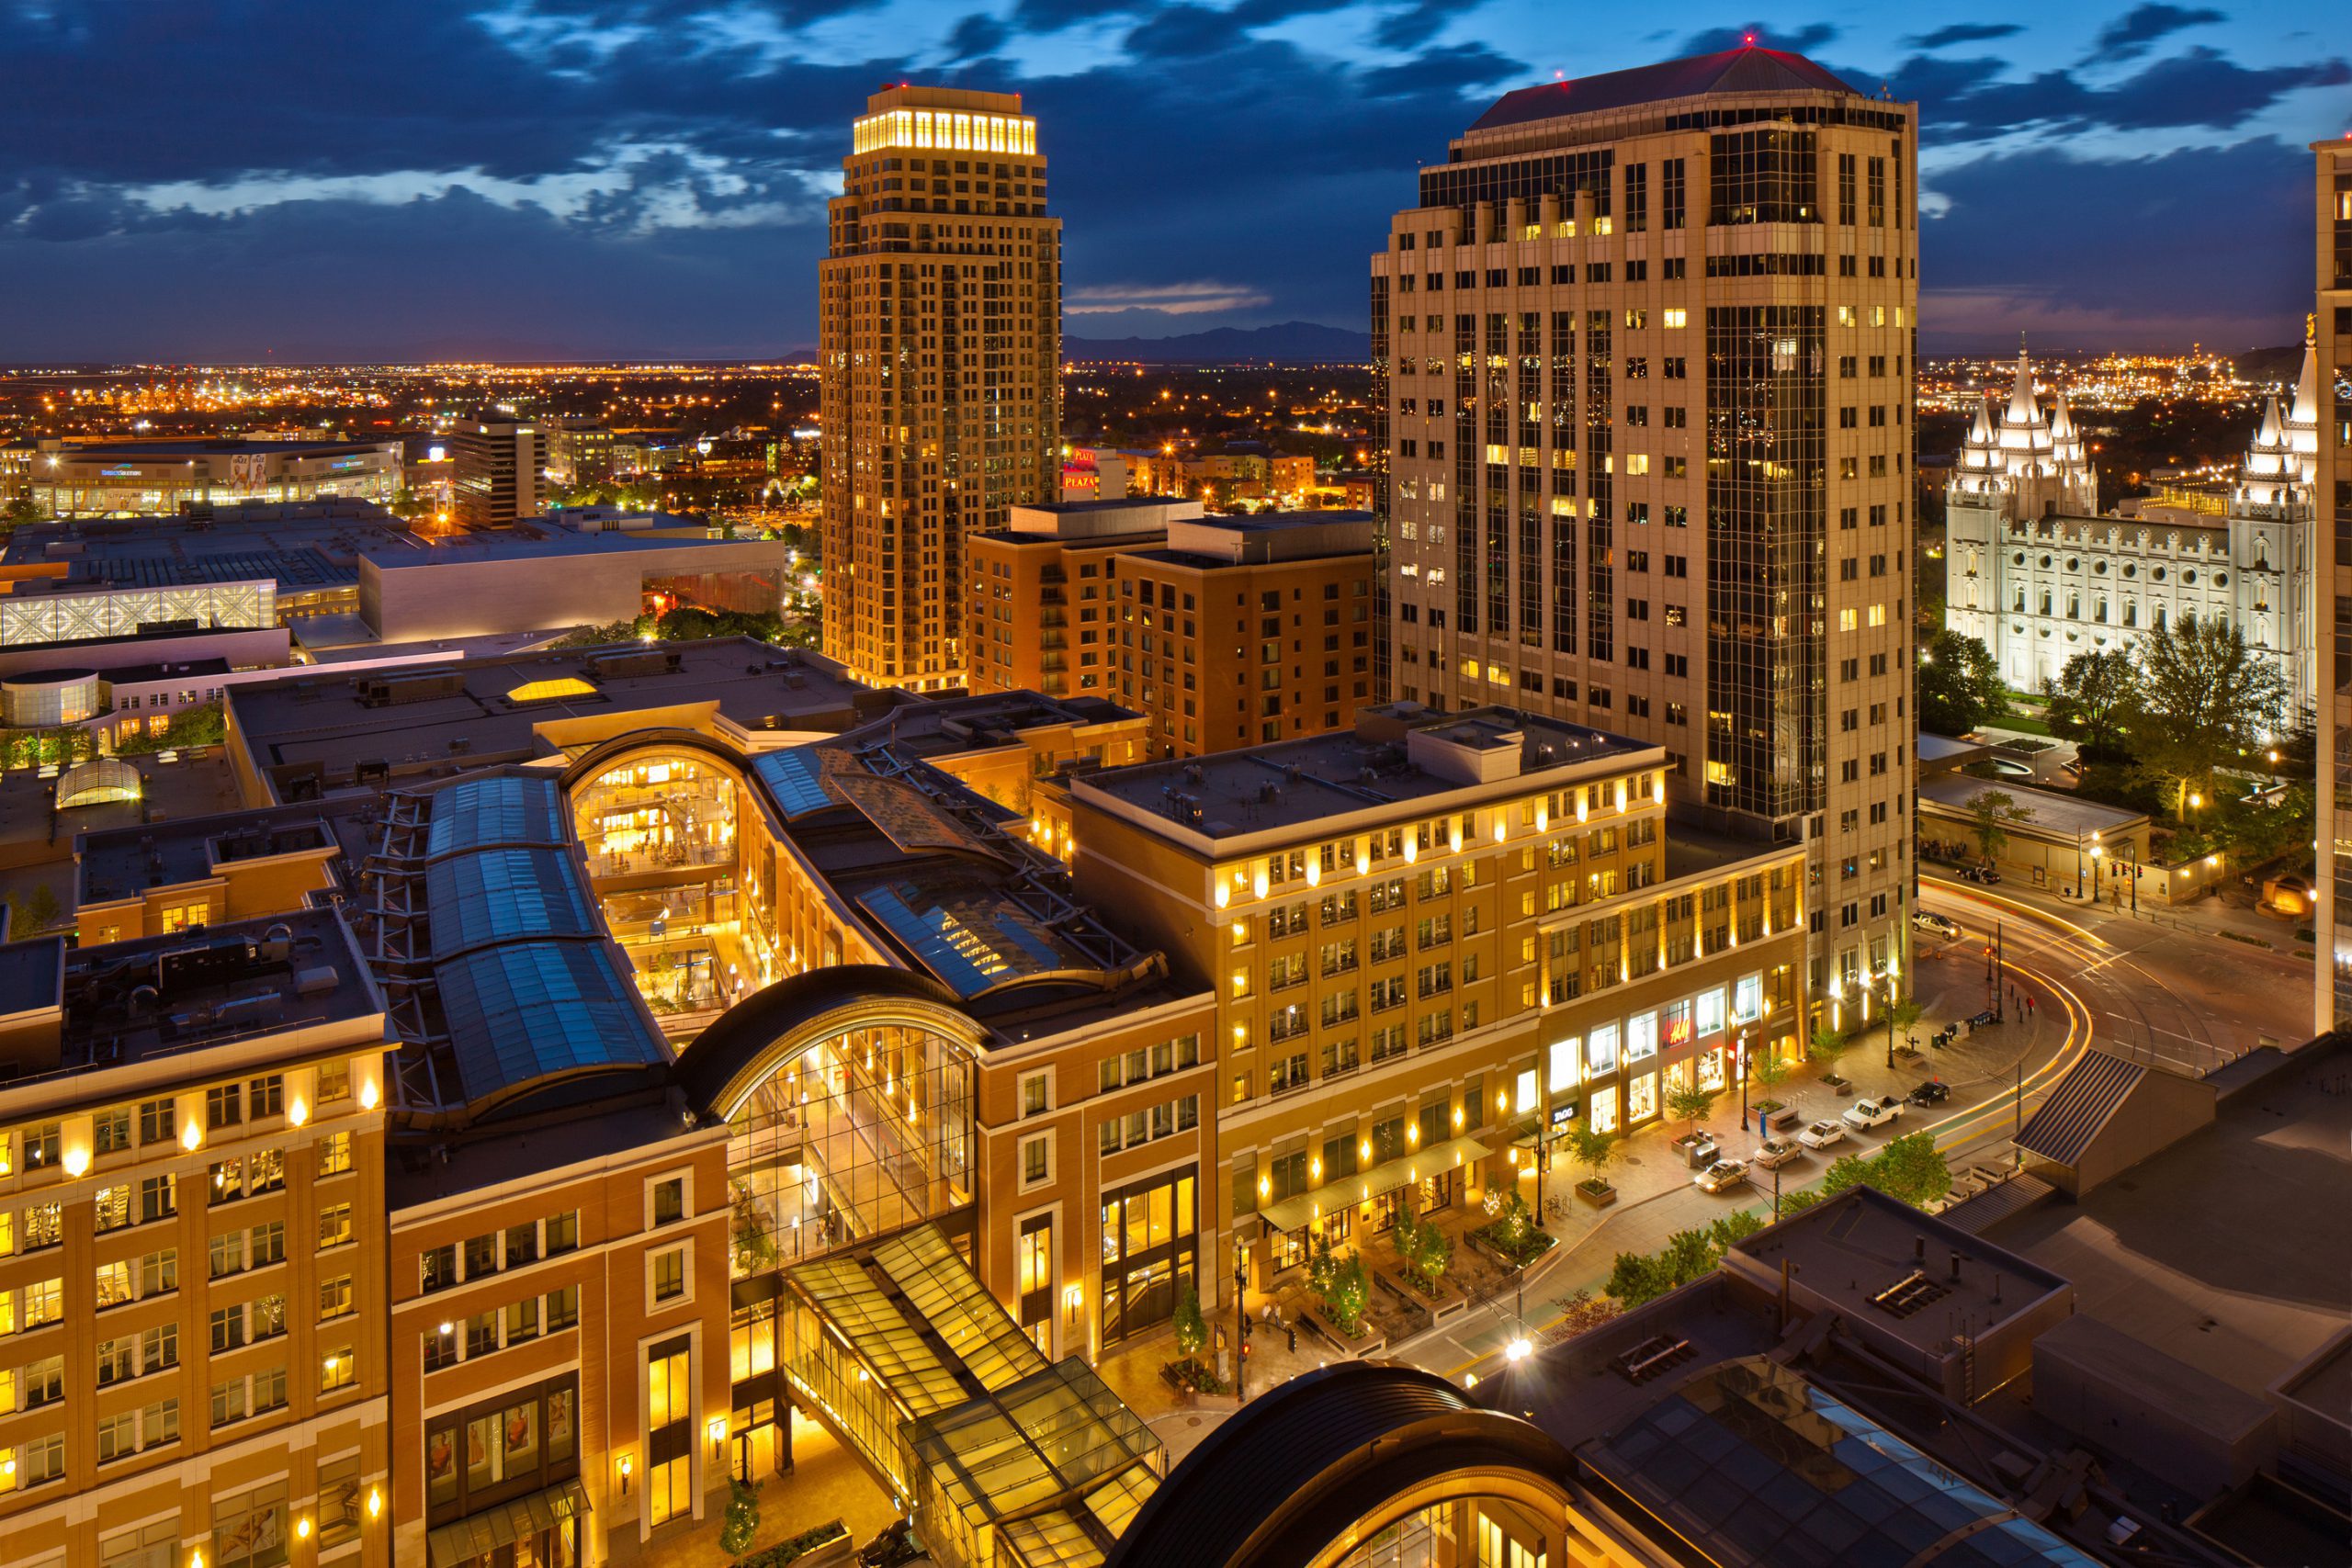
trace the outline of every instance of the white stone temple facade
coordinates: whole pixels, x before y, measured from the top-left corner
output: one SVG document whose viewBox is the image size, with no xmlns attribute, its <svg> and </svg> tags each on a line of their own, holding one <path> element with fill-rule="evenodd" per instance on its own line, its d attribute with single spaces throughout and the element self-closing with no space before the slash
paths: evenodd
<svg viewBox="0 0 2352 1568">
<path fill-rule="evenodd" d="M 2157 506 L 2140 517 L 2099 512 L 2097 476 L 2062 392 L 2045 415 L 2035 395 L 2031 367 L 2021 352 L 2013 391 L 2005 407 L 1984 400 L 1947 487 L 1947 626 L 1984 642 L 2011 688 L 2033 692 L 2079 653 L 2130 648 L 2143 631 L 2187 615 L 2233 621 L 2254 645 L 2278 662 L 2290 692 L 2290 721 L 2312 703 L 2315 624 L 2312 529 L 2318 416 L 2317 363 L 2307 348 L 2290 405 L 2283 411 L 2275 393 L 2219 514 Z"/>
</svg>

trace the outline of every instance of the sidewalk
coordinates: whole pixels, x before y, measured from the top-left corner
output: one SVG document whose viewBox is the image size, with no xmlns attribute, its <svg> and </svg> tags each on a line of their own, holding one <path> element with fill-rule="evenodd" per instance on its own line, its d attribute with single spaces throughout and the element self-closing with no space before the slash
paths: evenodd
<svg viewBox="0 0 2352 1568">
<path fill-rule="evenodd" d="M 1700 1193 L 1674 1141 L 1686 1126 L 1671 1120 L 1653 1123 L 1623 1138 L 1606 1174 L 1620 1195 L 1611 1208 L 1593 1211 L 1572 1195 L 1581 1170 L 1556 1160 L 1544 1180 L 1544 1198 L 1562 1200 L 1561 1213 L 1543 1224 L 1561 1243 L 1558 1261 L 1525 1289 L 1523 1309 L 1515 1292 L 1381 1353 L 1450 1377 L 1498 1354 L 1517 1333 L 1539 1333 L 1579 1291 L 1598 1292 L 1619 1252 L 1656 1252 L 1671 1234 L 1749 1208 L 1770 1214 L 1771 1178 L 1745 1192 L 1719 1197 Z M 1833 1117 L 1859 1099 L 1905 1094 L 1931 1076 L 1951 1087 L 1948 1103 L 1799 1161 L 1783 1173 L 1789 1191 L 1816 1183 L 1843 1153 L 1870 1154 L 1894 1135 L 2007 1093 L 2022 1061 L 2028 1072 L 2063 1043 L 2069 1026 L 2065 1011 L 2044 994 L 2032 1018 L 2012 1010 L 2008 1021 L 1963 1035 L 1942 1051 L 1927 1043 L 1935 1032 L 1985 1008 L 1982 942 L 1973 935 L 1950 944 L 1919 943 L 1922 953 L 1948 947 L 1951 956 L 1926 958 L 1914 966 L 1914 995 L 1925 1010 L 1914 1032 L 1920 1055 L 1887 1066 L 1884 1025 L 1865 1030 L 1838 1064 L 1852 1092 L 1839 1097 L 1808 1064 L 1778 1092 L 1806 1121 Z M 1180 1459 L 1228 1414 L 1222 1406 L 1194 1407 L 1167 1387 L 1158 1369 L 1174 1355 L 1172 1334 L 1164 1330 L 1103 1356 L 1099 1372 Z M 1252 1397 L 1331 1359 L 1331 1348 L 1304 1331 L 1294 1354 L 1283 1331 L 1261 1328 L 1254 1337 L 1248 1382 Z M 1736 1089 L 1722 1098 L 1706 1125 L 1726 1158 L 1746 1159 L 1761 1141 L 1752 1114 L 1743 1125 Z M 1534 1180 L 1522 1179 L 1520 1190 L 1538 1208 Z M 1253 1292 L 1248 1309 L 1259 1314 L 1264 1301 Z"/>
</svg>

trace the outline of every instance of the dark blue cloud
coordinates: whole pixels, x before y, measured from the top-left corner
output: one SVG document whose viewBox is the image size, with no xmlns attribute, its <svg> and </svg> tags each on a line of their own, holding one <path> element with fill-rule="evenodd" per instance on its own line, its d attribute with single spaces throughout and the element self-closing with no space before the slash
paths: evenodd
<svg viewBox="0 0 2352 1568">
<path fill-rule="evenodd" d="M 1815 22 L 1791 28 L 1776 27 L 1758 20 L 1743 27 L 1709 28 L 1688 35 L 1672 51 L 1677 58 L 1736 49 L 1749 45 L 1796 53 L 1811 53 L 1839 37 L 1839 28 L 1826 22 Z"/>
<path fill-rule="evenodd" d="M 984 13 L 973 13 L 963 17 L 949 33 L 947 43 L 951 56 L 958 61 L 982 58 L 991 54 L 1004 44 L 1011 36 L 1009 29 L 995 18 Z"/>
<path fill-rule="evenodd" d="M 2125 60 L 2144 54 L 2160 39 L 2188 28 L 2226 21 L 2222 12 L 2206 7 L 2184 7 L 2160 3 L 2142 4 L 2100 29 L 2095 47 L 2112 60 Z"/>
<path fill-rule="evenodd" d="M 1475 6 L 1458 4 L 1453 0 L 1419 0 L 1414 4 L 1384 16 L 1375 29 L 1374 39 L 1384 49 L 1402 51 L 1419 47 L 1431 40 L 1440 29 Z"/>
<path fill-rule="evenodd" d="M 863 18 L 827 36 L 873 38 L 876 58 L 808 58 L 795 24 L 873 8 L 877 0 L 378 0 L 322 17 L 316 0 L 200 0 L 35 8 L 1 0 L 0 354 L 42 357 L 332 353 L 753 355 L 810 342 L 824 192 L 846 148 L 848 123 L 879 83 L 909 77 L 1023 92 L 1052 164 L 1071 296 L 1091 305 L 1159 296 L 1266 302 L 1224 317 L 1163 317 L 1168 329 L 1296 318 L 1360 325 L 1365 257 L 1416 180 L 1496 94 L 1572 62 L 1583 73 L 1736 44 L 1743 28 L 1639 39 L 1640 18 L 1595 17 L 1571 39 L 1526 27 L 1532 0 L 939 0 L 934 21 L 901 39 Z M 2115 177 L 2082 146 L 2249 136 L 2278 106 L 2349 78 L 2332 58 L 2250 52 L 2222 29 L 2202 49 L 2161 42 L 2207 12 L 2117 1 L 2103 68 L 2062 62 L 1998 9 L 1897 42 L 1893 23 L 1760 25 L 1761 45 L 1859 58 L 1846 79 L 1921 100 L 1935 193 L 1955 152 L 2000 138 L 2043 150 L 1957 171 L 1928 269 L 1990 299 L 2001 281 L 2094 299 L 2129 272 L 2136 310 L 2205 310 L 2209 280 L 2163 294 L 2165 268 L 2138 258 L 2198 243 L 2245 271 L 2308 288 L 2301 244 L 2241 242 L 2236 209 L 2251 199 L 2308 205 L 2308 173 L 2282 152 L 2179 154 Z M 2115 212 L 2123 195 L 2152 205 L 2177 180 L 2161 243 Z M 1997 216 L 2000 181 L 2030 179 L 2033 223 Z M 487 293 L 482 276 L 530 277 L 528 290 Z"/>
<path fill-rule="evenodd" d="M 1140 57 L 1166 59 L 1215 54 L 1236 46 L 1242 39 L 1226 12 L 1200 5 L 1181 4 L 1165 6 L 1127 32 L 1125 47 Z"/>
<path fill-rule="evenodd" d="M 2021 24 L 1996 23 L 1957 23 L 1939 28 L 1930 32 L 1907 38 L 1903 40 L 1909 47 L 1925 50 L 1937 50 L 1965 42 L 1988 41 L 2022 33 L 2025 29 Z"/>
<path fill-rule="evenodd" d="M 2352 69 L 2338 58 L 2300 65 L 2254 69 L 2240 66 L 2211 49 L 2197 48 L 2157 62 L 2109 86 L 2092 85 L 2066 68 L 2048 70 L 2021 80 L 2002 79 L 2007 63 L 1996 59 L 1914 56 L 1884 78 L 1897 96 L 1920 102 L 1923 138 L 1942 144 L 1984 140 L 2030 127 L 2068 130 L 2239 127 L 2296 91 L 2352 83 Z"/>
</svg>

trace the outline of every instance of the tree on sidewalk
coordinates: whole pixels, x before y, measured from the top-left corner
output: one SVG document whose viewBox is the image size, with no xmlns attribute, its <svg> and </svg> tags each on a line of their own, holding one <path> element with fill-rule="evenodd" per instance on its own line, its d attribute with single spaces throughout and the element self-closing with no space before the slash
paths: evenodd
<svg viewBox="0 0 2352 1568">
<path fill-rule="evenodd" d="M 1666 1107 L 1669 1114 L 1689 1123 L 1689 1134 L 1695 1135 L 1698 1126 L 1709 1118 L 1719 1091 L 1703 1088 L 1692 1081 L 1671 1088 L 1666 1097 Z"/>
<path fill-rule="evenodd" d="M 1924 1013 L 1924 1009 L 1914 998 L 1902 998 L 1894 1002 L 1887 1010 L 1894 1032 L 1900 1036 L 1905 1047 L 1914 1046 L 1914 1032 Z"/>
<path fill-rule="evenodd" d="M 1765 1103 L 1777 1105 L 1777 1097 L 1771 1094 L 1790 1079 L 1794 1070 L 1792 1064 L 1782 1057 L 1777 1049 L 1768 1046 L 1760 1056 L 1751 1059 L 1747 1069 L 1750 1082 L 1764 1090 L 1769 1098 Z"/>
<path fill-rule="evenodd" d="M 1810 1058 L 1821 1065 L 1825 1081 L 1835 1081 L 1837 1062 L 1851 1048 L 1852 1042 L 1826 1023 L 1815 1026 L 1810 1038 L 1808 1052 Z"/>
<path fill-rule="evenodd" d="M 1573 1162 L 1587 1168 L 1589 1175 L 1585 1185 L 1596 1191 L 1606 1190 L 1605 1169 L 1619 1155 L 1617 1140 L 1613 1134 L 1594 1129 L 1588 1121 L 1571 1124 L 1560 1141 L 1566 1154 Z"/>
<path fill-rule="evenodd" d="M 1186 1359 L 1196 1357 L 1208 1341 L 1208 1332 L 1196 1287 L 1188 1284 L 1178 1305 L 1173 1321 L 1175 1341 L 1180 1356 Z"/>
</svg>

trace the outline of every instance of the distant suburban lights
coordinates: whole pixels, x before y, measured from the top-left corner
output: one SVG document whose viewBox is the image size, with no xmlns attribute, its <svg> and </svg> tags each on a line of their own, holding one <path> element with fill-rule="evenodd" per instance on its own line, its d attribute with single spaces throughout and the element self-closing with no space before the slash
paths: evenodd
<svg viewBox="0 0 2352 1568">
<path fill-rule="evenodd" d="M 907 147 L 1031 155 L 1035 154 L 1035 120 L 1032 118 L 927 109 L 892 109 L 858 118 L 854 124 L 854 152 L 862 153 L 894 147 Z"/>
</svg>

